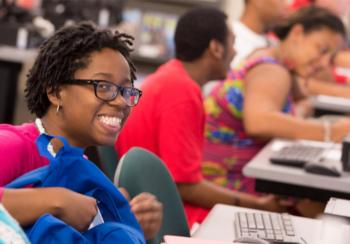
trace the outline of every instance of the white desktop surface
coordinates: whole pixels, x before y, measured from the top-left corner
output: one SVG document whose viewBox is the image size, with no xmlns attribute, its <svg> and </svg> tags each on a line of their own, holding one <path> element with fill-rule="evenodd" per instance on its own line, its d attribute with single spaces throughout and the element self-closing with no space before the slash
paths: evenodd
<svg viewBox="0 0 350 244">
<path fill-rule="evenodd" d="M 235 237 L 234 227 L 233 223 L 234 219 L 234 213 L 238 211 L 261 211 L 259 210 L 250 209 L 220 204 L 216 204 L 203 222 L 192 236 L 195 237 L 204 239 L 228 241 L 233 241 Z M 324 221 L 320 220 L 306 218 L 302 217 L 292 216 L 292 220 L 296 233 L 306 241 L 303 243 L 312 244 L 329 243 L 345 244 L 344 240 L 350 240 L 350 226 L 346 225 L 337 225 L 335 230 L 326 225 Z M 329 240 L 333 240 L 330 243 Z"/>
<path fill-rule="evenodd" d="M 341 177 L 336 177 L 313 174 L 305 172 L 304 169 L 272 164 L 269 160 L 271 154 L 279 145 L 293 142 L 289 140 L 273 139 L 244 167 L 243 172 L 244 176 L 252 177 L 258 179 L 290 184 L 294 185 L 305 186 L 319 189 L 343 192 L 346 193 L 350 193 L 350 173 L 346 172 L 343 172 Z M 339 144 L 336 144 L 334 150 L 341 150 Z M 317 142 L 317 144 L 327 146 L 327 143 Z"/>
<path fill-rule="evenodd" d="M 350 113 L 350 99 L 340 97 L 323 95 L 320 95 L 312 97 L 311 101 L 314 108 L 323 110 L 327 110 L 346 114 Z"/>
</svg>

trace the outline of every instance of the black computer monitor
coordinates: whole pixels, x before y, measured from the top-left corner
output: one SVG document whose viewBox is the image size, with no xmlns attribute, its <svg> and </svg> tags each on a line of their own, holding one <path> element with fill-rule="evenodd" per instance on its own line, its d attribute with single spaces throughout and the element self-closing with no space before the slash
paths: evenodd
<svg viewBox="0 0 350 244">
<path fill-rule="evenodd" d="M 124 4 L 126 0 L 83 0 L 85 1 L 77 0 L 52 0 L 48 1 L 44 0 L 42 2 L 42 12 L 44 17 L 49 20 L 54 24 L 57 29 L 62 26 L 68 21 L 72 21 L 77 22 L 85 20 L 90 20 L 100 25 L 107 26 L 112 26 L 117 24 L 121 21 L 122 17 L 122 11 Z"/>
</svg>

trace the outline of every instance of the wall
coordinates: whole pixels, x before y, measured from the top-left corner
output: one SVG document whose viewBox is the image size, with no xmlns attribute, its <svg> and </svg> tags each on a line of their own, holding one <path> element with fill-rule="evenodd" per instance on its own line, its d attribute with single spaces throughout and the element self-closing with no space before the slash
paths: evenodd
<svg viewBox="0 0 350 244">
<path fill-rule="evenodd" d="M 234 20 L 238 19 L 240 16 L 243 10 L 244 4 L 244 0 L 225 0 L 223 4 L 223 9 L 229 17 L 230 23 Z"/>
</svg>

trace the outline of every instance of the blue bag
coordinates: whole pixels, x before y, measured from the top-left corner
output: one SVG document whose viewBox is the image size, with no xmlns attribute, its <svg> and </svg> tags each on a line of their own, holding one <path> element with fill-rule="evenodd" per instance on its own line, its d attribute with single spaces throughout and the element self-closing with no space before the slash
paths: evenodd
<svg viewBox="0 0 350 244">
<path fill-rule="evenodd" d="M 103 218 L 104 222 L 82 233 L 60 220 L 49 214 L 42 215 L 32 226 L 25 229 L 26 234 L 32 243 L 121 243 L 145 243 L 144 237 L 141 229 L 130 209 L 129 203 L 106 176 L 91 162 L 83 157 L 83 149 L 70 146 L 65 138 L 61 137 L 55 137 L 43 134 L 36 141 L 40 154 L 49 159 L 50 164 L 30 172 L 18 178 L 6 186 L 9 188 L 19 188 L 31 185 L 34 187 L 63 187 L 82 194 L 93 197 L 97 200 L 99 209 Z M 53 138 L 59 138 L 64 144 L 55 157 L 52 156 L 47 149 L 48 145 Z"/>
</svg>

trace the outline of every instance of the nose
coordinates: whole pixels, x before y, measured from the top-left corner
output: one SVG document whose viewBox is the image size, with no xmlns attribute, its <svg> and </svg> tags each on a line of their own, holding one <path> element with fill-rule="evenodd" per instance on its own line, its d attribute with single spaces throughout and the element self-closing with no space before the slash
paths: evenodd
<svg viewBox="0 0 350 244">
<path fill-rule="evenodd" d="M 330 54 L 325 54 L 327 55 L 323 55 L 320 59 L 319 63 L 320 67 L 324 68 L 328 68 L 330 66 L 331 62 L 332 55 Z"/>
</svg>

